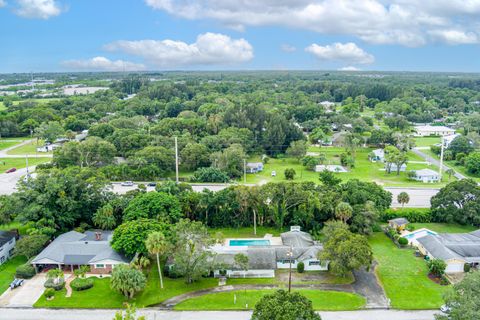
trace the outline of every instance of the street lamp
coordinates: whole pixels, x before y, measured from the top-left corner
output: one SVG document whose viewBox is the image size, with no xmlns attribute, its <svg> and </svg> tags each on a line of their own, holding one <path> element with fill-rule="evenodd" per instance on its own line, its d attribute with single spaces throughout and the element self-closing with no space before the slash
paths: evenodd
<svg viewBox="0 0 480 320">
<path fill-rule="evenodd" d="M 291 290 L 291 282 L 292 266 L 293 250 L 291 246 L 290 248 L 286 255 L 289 259 L 289 276 L 288 291 L 290 294 Z"/>
</svg>

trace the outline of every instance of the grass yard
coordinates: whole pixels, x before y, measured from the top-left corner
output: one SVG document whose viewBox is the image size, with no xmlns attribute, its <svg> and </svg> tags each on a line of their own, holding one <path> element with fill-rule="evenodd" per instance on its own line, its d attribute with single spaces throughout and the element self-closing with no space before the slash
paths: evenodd
<svg viewBox="0 0 480 320">
<path fill-rule="evenodd" d="M 16 145 L 25 140 L 25 138 L 6 138 L 4 139 L 0 139 L 0 150 L 2 150 Z"/>
<path fill-rule="evenodd" d="M 244 291 L 240 291 L 226 292 L 210 294 L 186 300 L 180 303 L 173 308 L 176 310 L 236 310 L 253 309 L 256 303 L 261 299 L 263 295 L 274 292 L 274 290 L 248 290 Z M 314 310 L 327 310 L 331 311 L 344 310 L 356 310 L 362 308 L 365 304 L 365 299 L 358 295 L 350 293 L 331 291 L 309 290 L 297 290 L 312 301 Z M 234 296 L 236 296 L 236 303 L 234 303 Z"/>
<path fill-rule="evenodd" d="M 408 179 L 406 172 L 401 172 L 399 176 L 394 173 L 387 174 L 384 170 L 384 164 L 379 162 L 375 163 L 368 161 L 368 155 L 372 149 L 368 148 L 357 149 L 355 167 L 348 172 L 335 174 L 343 180 L 356 179 L 369 182 L 373 181 L 381 185 L 390 186 L 425 186 L 423 182 L 412 181 Z M 319 182 L 318 173 L 312 171 L 308 171 L 301 163 L 295 159 L 290 158 L 280 159 L 272 159 L 264 166 L 264 171 L 257 174 L 247 174 L 247 183 L 260 183 L 286 181 L 284 174 L 284 170 L 288 168 L 292 168 L 297 172 L 294 181 L 310 181 Z M 327 157 L 326 164 L 340 164 L 340 154 L 345 152 L 343 148 L 331 147 L 310 147 L 309 152 L 325 153 Z M 407 163 L 407 171 L 426 168 L 430 168 L 435 169 L 436 167 L 421 163 Z M 424 162 L 423 158 L 418 156 L 412 152 L 408 152 L 409 161 Z M 429 184 L 429 186 L 442 186 L 446 183 L 438 183 L 436 184 Z M 271 171 L 276 171 L 276 177 L 271 176 Z M 249 159 L 256 162 L 259 159 Z"/>
<path fill-rule="evenodd" d="M 451 161 L 444 161 L 444 164 L 453 169 L 461 174 L 478 182 L 480 182 L 480 177 L 472 175 L 473 174 L 469 173 L 465 167 L 461 165 L 457 165 L 454 160 L 449 160 Z M 428 149 L 429 150 L 423 150 L 421 151 L 429 155 L 435 159 L 439 160 L 440 157 Z M 443 178 L 443 180 L 448 181 L 448 176 L 445 172 Z M 453 181 L 456 178 L 452 177 L 449 181 Z M 446 170 L 445 167 L 444 170 Z"/>
<path fill-rule="evenodd" d="M 15 273 L 16 269 L 19 265 L 23 264 L 27 261 L 26 257 L 15 257 L 4 263 L 5 264 L 0 265 L 0 295 L 5 291 L 7 290 L 10 284 L 15 277 Z"/>
<path fill-rule="evenodd" d="M 436 232 L 439 233 L 465 233 L 477 230 L 478 228 L 472 227 L 474 226 L 464 225 L 455 224 L 439 223 L 411 223 L 415 228 L 416 229 L 426 228 Z"/>
<path fill-rule="evenodd" d="M 215 235 L 215 233 L 220 232 L 224 235 L 225 238 L 263 238 L 267 234 L 271 234 L 274 236 L 280 236 L 280 232 L 281 233 L 289 230 L 287 229 L 280 230 L 274 227 L 267 227 L 257 226 L 257 232 L 256 236 L 253 232 L 253 227 L 228 228 L 210 228 L 209 231 L 211 235 Z"/>
<path fill-rule="evenodd" d="M 303 273 L 297 273 L 294 268 L 292 271 L 292 284 L 298 285 L 301 284 L 350 284 L 354 282 L 354 278 L 352 273 L 345 277 L 338 277 L 327 271 L 307 271 Z M 288 270 L 285 269 L 275 271 L 276 277 L 274 278 L 231 278 L 227 279 L 227 285 L 245 285 L 243 284 L 251 285 L 259 284 L 262 285 L 277 285 L 280 287 L 285 288 L 288 284 Z"/>
<path fill-rule="evenodd" d="M 26 167 L 26 160 L 23 158 L 0 158 L 0 173 L 2 173 L 11 168 L 17 168 L 17 169 Z M 48 158 L 29 158 L 28 160 L 29 166 L 36 165 L 41 163 L 45 163 L 51 160 Z"/>
<path fill-rule="evenodd" d="M 37 140 L 33 140 L 33 141 L 27 144 L 18 147 L 11 150 L 7 152 L 7 154 L 14 155 L 35 155 L 37 154 L 36 150 L 37 146 L 41 146 L 45 145 L 43 140 L 39 140 L 37 145 Z M 38 153 L 39 155 L 52 154 L 54 154 L 51 152 L 48 152 L 44 153 Z"/>
<path fill-rule="evenodd" d="M 432 145 L 439 144 L 440 144 L 441 140 L 440 137 L 436 136 L 431 136 L 433 137 L 415 137 L 414 139 L 416 147 L 428 147 Z"/>
<path fill-rule="evenodd" d="M 391 299 L 391 307 L 398 309 L 438 309 L 443 303 L 442 295 L 448 290 L 449 286 L 440 286 L 427 277 L 428 272 L 426 264 L 423 259 L 415 257 L 413 249 L 398 249 L 389 238 L 382 233 L 376 233 L 369 238 L 374 255 L 374 257 L 378 264 L 376 271 L 382 283 L 388 298 Z M 421 224 L 414 224 L 418 227 Z"/>
<path fill-rule="evenodd" d="M 0 230 L 5 231 L 13 230 L 16 229 L 19 231 L 20 235 L 25 235 L 28 228 L 32 227 L 28 224 L 23 224 L 19 222 L 12 222 L 12 223 L 0 225 Z"/>
</svg>

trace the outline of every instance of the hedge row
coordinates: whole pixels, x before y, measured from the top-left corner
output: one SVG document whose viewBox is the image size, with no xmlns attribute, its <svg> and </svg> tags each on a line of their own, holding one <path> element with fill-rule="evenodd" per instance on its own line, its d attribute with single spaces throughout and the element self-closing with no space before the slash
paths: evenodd
<svg viewBox="0 0 480 320">
<path fill-rule="evenodd" d="M 416 223 L 427 223 L 432 222 L 432 215 L 430 209 L 426 208 L 414 208 L 392 209 L 391 208 L 386 210 L 381 216 L 381 220 L 385 222 L 389 220 L 401 217 L 406 218 L 409 222 Z"/>
<path fill-rule="evenodd" d="M 16 272 L 15 277 L 21 279 L 29 279 L 33 277 L 36 273 L 34 267 L 27 263 L 22 265 L 21 265 L 16 268 Z"/>
<path fill-rule="evenodd" d="M 60 278 L 58 283 L 54 283 L 54 279 L 49 279 L 44 283 L 44 287 L 47 288 L 52 288 L 57 291 L 58 291 L 64 288 L 65 284 L 65 280 Z"/>
<path fill-rule="evenodd" d="M 70 284 L 71 288 L 76 291 L 81 291 L 89 289 L 93 287 L 94 283 L 93 279 L 89 278 L 75 278 Z"/>
</svg>

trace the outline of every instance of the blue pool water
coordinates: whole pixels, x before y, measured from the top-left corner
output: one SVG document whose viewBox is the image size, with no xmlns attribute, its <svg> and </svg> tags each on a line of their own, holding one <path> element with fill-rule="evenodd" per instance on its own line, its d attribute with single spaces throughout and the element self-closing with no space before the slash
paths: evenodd
<svg viewBox="0 0 480 320">
<path fill-rule="evenodd" d="M 270 241 L 268 240 L 254 240 L 246 239 L 244 240 L 230 240 L 229 242 L 229 246 L 259 246 L 270 245 Z"/>
<path fill-rule="evenodd" d="M 436 233 L 429 230 L 420 230 L 422 231 L 414 232 L 405 236 L 405 238 L 409 239 L 422 237 L 428 235 L 435 235 Z"/>
</svg>

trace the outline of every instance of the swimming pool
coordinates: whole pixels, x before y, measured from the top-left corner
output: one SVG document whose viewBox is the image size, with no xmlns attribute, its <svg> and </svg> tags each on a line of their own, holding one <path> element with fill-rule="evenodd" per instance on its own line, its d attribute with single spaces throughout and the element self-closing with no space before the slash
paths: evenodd
<svg viewBox="0 0 480 320">
<path fill-rule="evenodd" d="M 229 246 L 261 246 L 270 245 L 270 241 L 269 240 L 249 239 L 237 239 L 235 240 L 230 240 L 229 242 Z"/>
<path fill-rule="evenodd" d="M 423 237 L 429 235 L 436 235 L 436 233 L 430 230 L 426 229 L 422 229 L 422 230 L 415 231 L 409 234 L 404 236 L 406 238 L 410 240 L 413 239 L 417 239 L 421 237 Z"/>
</svg>

